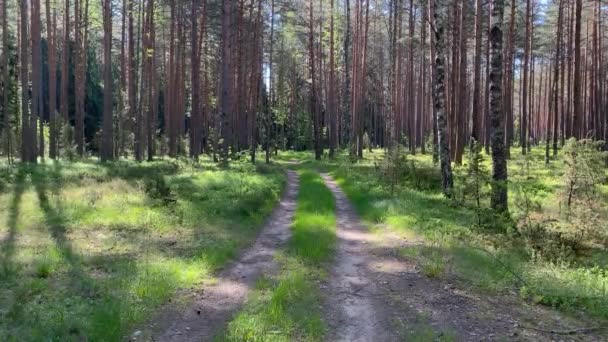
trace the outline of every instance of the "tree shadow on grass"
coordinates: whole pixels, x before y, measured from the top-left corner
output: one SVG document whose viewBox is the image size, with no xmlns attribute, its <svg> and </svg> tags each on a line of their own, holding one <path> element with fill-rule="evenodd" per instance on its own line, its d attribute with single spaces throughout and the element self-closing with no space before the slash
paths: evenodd
<svg viewBox="0 0 608 342">
<path fill-rule="evenodd" d="M 17 171 L 13 187 L 13 197 L 9 209 L 9 214 L 7 222 L 8 232 L 7 236 L 0 242 L 0 266 L 1 274 L 5 277 L 14 272 L 12 261 L 15 250 L 15 243 L 17 231 L 17 226 L 20 210 L 21 199 L 26 187 L 25 183 L 28 171 L 27 170 L 27 166 L 21 166 Z"/>
<path fill-rule="evenodd" d="M 75 252 L 70 241 L 66 236 L 66 230 L 67 220 L 64 214 L 63 204 L 59 193 L 62 168 L 60 163 L 55 163 L 53 168 L 44 168 L 46 169 L 34 168 L 31 172 L 31 180 L 36 192 L 40 208 L 44 215 L 44 220 L 57 249 L 66 261 L 70 264 L 72 275 L 81 280 L 85 275 L 82 269 L 78 255 Z M 49 198 L 51 194 L 52 199 Z"/>
</svg>

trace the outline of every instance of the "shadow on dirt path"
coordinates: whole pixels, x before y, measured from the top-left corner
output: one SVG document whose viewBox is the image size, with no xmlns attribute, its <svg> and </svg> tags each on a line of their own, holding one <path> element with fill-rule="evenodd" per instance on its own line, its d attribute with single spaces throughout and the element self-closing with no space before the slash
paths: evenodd
<svg viewBox="0 0 608 342">
<path fill-rule="evenodd" d="M 207 341 L 212 340 L 242 306 L 259 276 L 276 271 L 278 266 L 275 261 L 274 256 L 278 249 L 286 243 L 290 236 L 290 226 L 292 222 L 296 206 L 296 198 L 298 190 L 298 174 L 294 171 L 288 171 L 286 191 L 253 245 L 240 256 L 238 260 L 227 266 L 217 277 L 217 282 L 196 291 L 189 305 L 163 309 L 148 325 L 148 331 L 136 331 L 137 340 L 166 341 Z"/>
</svg>

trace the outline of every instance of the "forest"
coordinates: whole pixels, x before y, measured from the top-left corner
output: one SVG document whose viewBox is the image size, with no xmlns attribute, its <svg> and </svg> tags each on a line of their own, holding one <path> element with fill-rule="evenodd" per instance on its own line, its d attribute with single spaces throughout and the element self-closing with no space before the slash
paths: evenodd
<svg viewBox="0 0 608 342">
<path fill-rule="evenodd" d="M 608 58 L 608 28 L 603 25 L 608 3 L 599 0 L 0 0 L 0 341 L 605 341 L 608 327 Z"/>
</svg>

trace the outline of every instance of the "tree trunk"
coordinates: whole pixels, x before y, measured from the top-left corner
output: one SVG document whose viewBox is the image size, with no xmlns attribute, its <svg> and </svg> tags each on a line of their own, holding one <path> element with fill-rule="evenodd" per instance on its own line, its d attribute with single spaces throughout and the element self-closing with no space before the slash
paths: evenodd
<svg viewBox="0 0 608 342">
<path fill-rule="evenodd" d="M 435 163 L 439 161 L 438 135 L 437 122 L 437 112 L 436 108 L 434 104 L 435 94 L 434 88 L 436 73 L 437 73 L 435 60 L 436 56 L 435 45 L 436 47 L 435 39 L 435 35 L 433 31 L 435 28 L 432 24 L 432 20 L 434 23 L 434 0 L 429 0 L 428 7 L 428 14 L 431 32 L 430 35 L 430 50 L 431 72 L 431 85 L 432 119 L 433 143 L 433 162 Z"/>
<path fill-rule="evenodd" d="M 200 134 L 200 129 L 202 128 L 200 108 L 200 60 L 198 42 L 199 44 L 198 31 L 198 0 L 192 0 L 191 15 L 191 85 L 192 93 L 191 98 L 192 104 L 190 131 L 190 156 L 196 160 L 198 160 L 200 144 L 199 140 Z"/>
<path fill-rule="evenodd" d="M 475 46 L 474 75 L 473 98 L 472 122 L 471 137 L 471 146 L 473 146 L 473 141 L 477 143 L 479 142 L 479 122 L 480 114 L 483 113 L 481 103 L 481 65 L 482 53 L 481 49 L 482 41 L 482 29 L 483 13 L 482 0 L 476 0 L 475 35 Z"/>
<path fill-rule="evenodd" d="M 329 102 L 328 107 L 328 112 L 330 119 L 330 128 L 329 151 L 330 160 L 335 158 L 336 148 L 338 140 L 337 127 L 337 121 L 336 94 L 335 89 L 336 85 L 335 80 L 335 74 L 334 47 L 335 43 L 334 38 L 334 0 L 330 0 L 330 31 L 329 74 L 329 91 L 328 98 Z"/>
<path fill-rule="evenodd" d="M 501 93 L 502 79 L 502 70 L 503 64 L 502 57 L 503 32 L 502 32 L 504 8 L 504 0 L 494 0 L 493 7 L 491 14 L 491 27 L 490 32 L 491 54 L 490 89 L 490 102 L 491 136 L 492 162 L 493 167 L 492 178 L 493 178 L 491 204 L 492 208 L 500 212 L 508 212 L 507 193 L 507 161 L 505 153 L 504 126 L 505 119 Z"/>
<path fill-rule="evenodd" d="M 38 120 L 42 126 L 43 107 L 42 106 L 42 74 L 41 41 L 40 5 L 40 0 L 32 0 L 31 5 L 31 39 L 32 53 L 31 92 L 31 114 L 30 119 L 31 139 L 27 142 L 31 144 L 32 159 L 35 163 L 38 154 L 44 158 L 44 151 L 43 138 L 41 135 L 38 141 L 37 130 Z"/>
<path fill-rule="evenodd" d="M 156 153 L 155 144 L 155 136 L 157 125 L 157 117 L 158 99 L 156 71 L 156 50 L 154 14 L 155 16 L 154 0 L 149 0 L 148 21 L 148 36 L 148 48 L 150 51 L 146 54 L 149 59 L 149 68 L 148 72 L 149 82 L 148 81 L 149 87 L 148 113 L 147 128 L 147 148 L 148 146 L 147 160 L 152 161 Z"/>
<path fill-rule="evenodd" d="M 20 0 L 20 50 L 21 52 L 19 57 L 21 65 L 20 68 L 21 88 L 27 90 L 29 87 L 29 56 L 28 52 L 29 43 L 28 39 L 29 35 L 28 24 L 28 0 Z M 30 96 L 28 91 L 22 91 L 21 96 L 21 110 L 22 116 L 21 129 L 21 158 L 23 162 L 36 162 L 36 157 L 31 148 L 30 140 L 33 138 L 31 134 L 29 104 L 30 100 Z"/>
<path fill-rule="evenodd" d="M 559 3 L 557 23 L 557 31 L 556 52 L 554 64 L 553 93 L 553 115 L 552 142 L 553 158 L 557 158 L 558 145 L 559 101 L 559 87 L 560 73 L 559 73 L 561 58 L 562 35 L 563 29 L 562 30 L 563 8 L 563 0 L 560 0 Z M 563 75 L 560 76 L 563 80 Z"/>
<path fill-rule="evenodd" d="M 272 109 L 274 101 L 273 86 L 273 59 L 274 37 L 274 26 L 275 4 L 275 0 L 271 0 L 270 26 L 269 49 L 268 74 L 269 74 L 268 91 L 268 104 L 267 106 L 264 121 L 265 119 L 265 163 L 270 163 L 271 148 L 273 139 L 272 124 Z M 320 137 L 315 136 L 315 139 L 320 139 Z"/>
<path fill-rule="evenodd" d="M 84 12 L 81 6 L 80 0 L 76 0 L 75 3 L 75 88 L 75 132 L 77 148 L 77 152 L 80 157 L 83 157 L 85 152 L 85 134 L 84 130 L 85 104 L 85 98 L 86 94 L 85 89 L 86 82 L 87 54 L 89 0 L 85 0 Z"/>
<path fill-rule="evenodd" d="M 439 154 L 441 169 L 443 194 L 448 198 L 453 197 L 453 179 L 451 167 L 450 151 L 449 142 L 447 138 L 447 131 L 445 95 L 445 89 L 446 85 L 445 76 L 445 67 L 446 55 L 445 46 L 445 25 L 446 17 L 445 13 L 446 9 L 445 6 L 439 6 L 436 4 L 442 0 L 435 0 L 433 3 L 433 21 L 435 40 L 435 73 L 433 74 L 434 88 L 433 93 L 435 110 L 437 114 L 437 123 Z"/>
<path fill-rule="evenodd" d="M 9 49 L 8 44 L 8 31 L 7 8 L 7 0 L 2 0 L 2 42 L 3 52 L 2 57 L 3 73 L 2 77 L 3 81 L 3 102 L 2 106 L 3 110 L 3 135 L 5 140 L 4 143 L 4 151 L 9 163 L 12 163 L 12 134 L 9 109 L 10 84 L 9 71 L 9 62 L 8 53 Z"/>
<path fill-rule="evenodd" d="M 103 0 L 103 27 L 104 33 L 103 37 L 104 59 L 103 73 L 104 77 L 103 119 L 102 144 L 100 152 L 101 161 L 110 161 L 114 159 L 113 136 L 112 94 L 111 52 L 112 34 L 112 23 L 111 0 Z"/>
<path fill-rule="evenodd" d="M 314 43 L 314 19 L 313 15 L 314 11 L 314 5 L 312 0 L 310 0 L 309 3 L 308 41 L 309 65 L 309 73 L 311 81 L 309 99 L 309 109 L 312 117 L 313 129 L 313 141 L 315 157 L 316 161 L 321 159 L 320 146 L 321 142 L 320 137 L 319 116 L 317 112 L 316 73 L 315 48 Z"/>
<path fill-rule="evenodd" d="M 520 122 L 520 146 L 522 155 L 525 155 L 527 151 L 528 127 L 528 101 L 529 69 L 530 52 L 531 38 L 531 0 L 526 0 L 525 25 L 524 50 L 523 63 L 522 103 Z"/>
<path fill-rule="evenodd" d="M 69 104 L 68 100 L 69 92 L 69 72 L 70 28 L 70 0 L 65 0 L 64 27 L 64 36 L 62 56 L 61 81 L 60 111 L 62 116 L 61 124 L 67 126 L 69 123 Z M 63 148 L 71 148 L 68 146 L 63 146 Z M 61 132 L 65 135 L 68 132 Z"/>
<path fill-rule="evenodd" d="M 582 0 L 576 0 L 575 17 L 574 48 L 574 74 L 573 101 L 572 124 L 572 135 L 576 138 L 581 138 L 581 125 L 580 123 L 583 109 L 581 105 L 582 96 L 581 91 L 582 86 L 581 83 L 581 67 L 584 62 L 581 58 L 581 16 L 583 4 L 582 5 Z"/>
<path fill-rule="evenodd" d="M 503 104 L 505 111 L 506 126 L 505 139 L 506 157 L 510 159 L 510 149 L 514 139 L 514 108 L 513 104 L 514 100 L 514 56 L 515 42 L 514 44 L 515 34 L 516 6 L 516 0 L 511 0 L 510 5 L 510 12 L 509 35 L 506 49 L 507 53 L 505 64 L 505 73 L 503 77 Z M 488 59 L 488 66 L 489 64 L 489 57 Z"/>
<path fill-rule="evenodd" d="M 49 157 L 52 159 L 57 159 L 58 130 L 56 114 L 57 107 L 56 94 L 56 59 L 55 36 L 55 15 L 51 13 L 51 9 L 50 0 L 46 0 L 46 15 L 47 33 L 48 55 L 48 100 L 49 122 Z"/>
<path fill-rule="evenodd" d="M 232 32 L 233 0 L 222 0 L 222 7 L 221 34 L 221 50 L 222 62 L 220 68 L 220 89 L 219 124 L 218 136 L 221 140 L 218 145 L 219 150 L 220 162 L 223 166 L 227 166 L 230 142 L 229 140 L 230 128 L 231 128 L 230 119 L 232 115 L 232 98 L 233 92 L 232 76 Z"/>
<path fill-rule="evenodd" d="M 349 54 L 351 42 L 351 23 L 350 4 L 350 0 L 345 0 L 345 28 L 343 50 L 344 67 L 343 68 L 344 78 L 342 96 L 342 113 L 343 117 L 342 128 L 342 140 L 341 144 L 344 144 L 350 136 L 350 126 L 349 121 L 351 109 L 350 107 L 351 103 L 350 85 L 351 81 L 350 75 L 352 62 Z"/>
</svg>

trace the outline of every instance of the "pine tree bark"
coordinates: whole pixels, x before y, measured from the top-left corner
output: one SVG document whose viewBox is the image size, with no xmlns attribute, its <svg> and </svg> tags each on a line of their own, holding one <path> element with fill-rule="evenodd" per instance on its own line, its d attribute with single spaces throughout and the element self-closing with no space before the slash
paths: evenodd
<svg viewBox="0 0 608 342">
<path fill-rule="evenodd" d="M 155 21 L 154 23 L 155 13 L 154 0 L 148 0 L 148 13 L 147 17 L 148 21 L 148 46 L 146 55 L 148 59 L 148 85 L 149 89 L 147 91 L 149 95 L 148 103 L 147 124 L 146 137 L 147 135 L 147 160 L 152 161 L 156 153 L 155 144 L 155 136 L 157 125 L 157 116 L 158 100 L 156 70 L 156 52 L 155 29 Z"/>
<path fill-rule="evenodd" d="M 342 110 L 343 122 L 341 123 L 342 127 L 342 140 L 341 144 L 344 144 L 350 136 L 350 122 L 351 102 L 350 84 L 351 82 L 351 70 L 352 58 L 349 54 L 351 43 L 351 32 L 352 34 L 351 25 L 350 0 L 345 0 L 345 28 L 343 50 L 344 67 L 343 68 L 344 78 L 342 94 Z"/>
<path fill-rule="evenodd" d="M 70 75 L 69 71 L 70 41 L 70 0 L 65 0 L 64 25 L 64 37 L 62 51 L 61 85 L 60 100 L 60 110 L 62 117 L 61 126 L 69 124 L 69 104 L 68 100 L 69 92 L 69 79 Z M 62 134 L 67 134 L 67 132 L 62 132 Z M 64 148 L 68 148 L 68 146 L 63 146 Z"/>
<path fill-rule="evenodd" d="M 127 51 L 128 57 L 126 74 L 128 81 L 127 93 L 128 111 L 128 119 L 127 121 L 131 123 L 128 128 L 133 134 L 134 139 L 133 144 L 135 158 L 138 162 L 142 160 L 142 153 L 140 137 L 140 131 L 141 120 L 138 118 L 136 93 L 137 89 L 136 64 L 136 44 L 135 31 L 134 4 L 135 0 L 128 0 L 128 27 L 127 31 L 128 39 L 128 47 Z"/>
<path fill-rule="evenodd" d="M 112 92 L 111 52 L 112 34 L 112 17 L 111 0 L 103 0 L 103 28 L 104 32 L 103 39 L 104 65 L 103 64 L 104 87 L 103 110 L 103 118 L 102 122 L 103 128 L 101 140 L 102 144 L 100 150 L 101 161 L 110 161 L 114 159 L 113 136 Z"/>
<path fill-rule="evenodd" d="M 338 140 L 337 123 L 337 117 L 336 96 L 335 87 L 336 89 L 335 77 L 334 44 L 335 46 L 334 35 L 334 0 L 330 0 L 330 35 L 329 70 L 329 91 L 328 98 L 329 102 L 328 107 L 328 113 L 330 117 L 329 159 L 334 159 L 335 157 Z"/>
<path fill-rule="evenodd" d="M 431 30 L 430 37 L 430 50 L 431 72 L 431 94 L 432 120 L 433 142 L 433 162 L 435 163 L 439 161 L 438 135 L 437 124 L 437 112 L 436 108 L 434 104 L 435 93 L 434 88 L 436 73 L 437 73 L 435 60 L 436 56 L 435 46 L 436 46 L 435 40 L 435 36 L 434 32 L 435 28 L 433 25 L 434 19 L 434 0 L 429 0 L 428 5 L 428 13 L 430 29 Z"/>
<path fill-rule="evenodd" d="M 272 108 L 274 104 L 273 81 L 273 63 L 274 41 L 274 27 L 275 5 L 275 0 L 271 0 L 270 24 L 269 49 L 268 71 L 269 75 L 268 88 L 268 104 L 266 110 L 264 121 L 265 121 L 265 161 L 268 165 L 270 163 L 270 159 L 273 137 L 272 126 Z M 317 139 L 321 140 L 320 136 L 315 135 L 315 146 L 322 143 L 319 140 L 317 143 Z M 315 157 L 316 155 L 316 150 L 315 151 Z"/>
<path fill-rule="evenodd" d="M 320 136 L 319 117 L 317 103 L 316 66 L 314 39 L 314 5 L 312 0 L 309 1 L 308 36 L 309 70 L 310 79 L 311 79 L 309 94 L 309 109 L 312 117 L 313 129 L 313 143 L 316 161 L 321 159 L 321 145 Z"/>
<path fill-rule="evenodd" d="M 477 143 L 479 142 L 479 122 L 480 114 L 483 113 L 481 103 L 482 105 L 481 88 L 481 67 L 482 53 L 481 49 L 482 41 L 482 29 L 483 13 L 482 0 L 476 0 L 475 35 L 475 46 L 474 75 L 473 96 L 472 125 L 470 137 L 471 139 L 471 147 L 473 141 Z"/>
<path fill-rule="evenodd" d="M 222 63 L 220 69 L 220 101 L 218 122 L 219 126 L 218 132 L 220 139 L 218 146 L 219 149 L 220 163 L 227 167 L 230 142 L 229 137 L 231 127 L 232 107 L 233 96 L 232 72 L 232 32 L 233 0 L 222 0 L 222 7 L 221 34 L 221 47 Z"/>
<path fill-rule="evenodd" d="M 36 158 L 35 154 L 31 148 L 31 139 L 33 138 L 31 132 L 30 113 L 29 108 L 30 96 L 27 90 L 29 86 L 29 45 L 28 15 L 29 11 L 28 0 L 20 0 L 20 57 L 20 69 L 21 87 L 26 90 L 21 92 L 21 150 L 21 160 L 24 162 L 35 162 Z"/>
<path fill-rule="evenodd" d="M 56 92 L 56 59 L 55 36 L 55 15 L 51 13 L 51 7 L 50 0 L 46 0 L 46 15 L 48 54 L 48 100 L 49 122 L 49 157 L 52 159 L 57 159 L 58 130 L 56 114 L 57 109 Z"/>
<path fill-rule="evenodd" d="M 31 22 L 30 26 L 31 32 L 32 61 L 31 86 L 31 114 L 30 119 L 31 139 L 27 142 L 31 145 L 32 161 L 35 162 L 38 155 L 44 158 L 44 140 L 42 134 L 37 136 L 38 128 L 38 121 L 41 120 L 43 112 L 42 102 L 42 79 L 41 36 L 40 9 L 40 0 L 31 0 Z"/>
<path fill-rule="evenodd" d="M 529 108 L 528 104 L 529 92 L 528 88 L 529 82 L 529 67 L 530 55 L 531 33 L 531 0 L 526 0 L 525 25 L 524 50 L 523 63 L 522 104 L 520 120 L 520 146 L 522 155 L 525 155 L 527 151 L 528 133 L 528 110 Z"/>
<path fill-rule="evenodd" d="M 12 161 L 12 131 L 10 119 L 9 104 L 10 88 L 9 67 L 9 60 L 8 53 L 9 49 L 8 44 L 8 31 L 7 8 L 7 0 L 2 0 L 2 42 L 3 50 L 2 57 L 3 73 L 2 77 L 3 91 L 3 102 L 2 106 L 3 110 L 3 123 L 4 149 L 5 154 L 10 164 Z"/>
<path fill-rule="evenodd" d="M 88 21 L 89 5 L 89 0 L 85 0 L 83 11 L 81 0 L 75 0 L 75 17 L 74 21 L 75 29 L 75 115 L 75 133 L 77 148 L 77 152 L 80 157 L 83 157 L 85 152 L 85 134 L 84 130 L 85 104 L 85 94 L 87 59 Z"/>
<path fill-rule="evenodd" d="M 491 207 L 498 212 L 508 212 L 507 193 L 507 161 L 505 151 L 504 129 L 505 125 L 505 118 L 501 92 L 503 63 L 502 49 L 503 39 L 503 30 L 504 0 L 494 0 L 493 7 L 491 13 L 491 27 L 490 32 L 491 54 L 490 89 L 490 102 L 491 136 L 492 162 L 493 167 L 492 174 L 493 181 L 492 186 Z"/>
<path fill-rule="evenodd" d="M 415 29 L 414 25 L 415 9 L 413 0 L 410 0 L 409 13 L 409 48 L 407 80 L 407 108 L 408 122 L 407 120 L 408 128 L 408 136 L 410 151 L 414 156 L 416 152 L 415 117 L 415 101 L 414 96 L 415 92 L 414 61 L 414 39 Z"/>
<path fill-rule="evenodd" d="M 193 159 L 198 160 L 200 149 L 200 143 L 199 139 L 201 135 L 199 130 L 202 128 L 200 108 L 200 60 L 198 42 L 199 44 L 198 29 L 198 0 L 192 0 L 191 15 L 191 82 L 192 96 L 191 94 L 192 106 L 190 132 L 190 154 Z"/>
<path fill-rule="evenodd" d="M 574 71 L 573 100 L 572 123 L 572 135 L 576 138 L 581 138 L 581 123 L 582 111 L 583 109 L 581 103 L 582 98 L 581 71 L 581 67 L 584 62 L 581 58 L 581 24 L 582 6 L 583 8 L 582 0 L 576 0 L 575 17 L 574 44 Z"/>
</svg>

